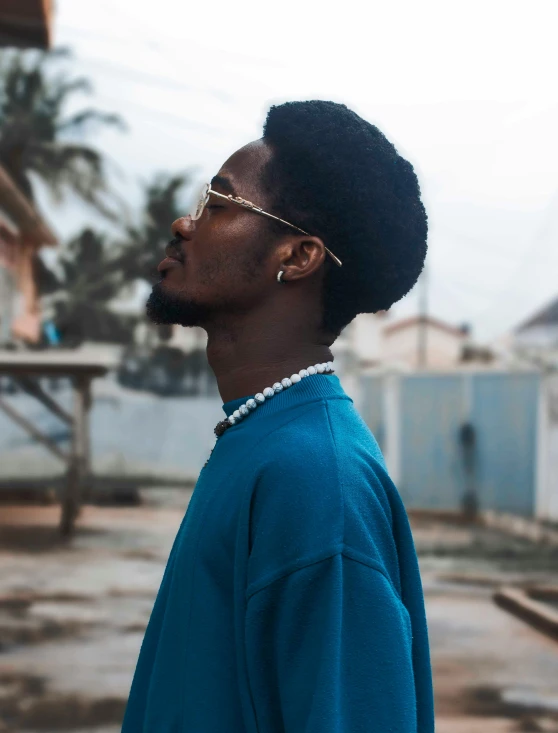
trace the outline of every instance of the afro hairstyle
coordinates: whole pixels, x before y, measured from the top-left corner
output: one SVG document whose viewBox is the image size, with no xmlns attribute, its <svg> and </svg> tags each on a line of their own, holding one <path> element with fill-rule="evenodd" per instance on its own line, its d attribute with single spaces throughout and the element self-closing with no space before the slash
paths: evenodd
<svg viewBox="0 0 558 733">
<path fill-rule="evenodd" d="M 322 329 L 337 336 L 360 312 L 372 313 L 388 309 L 411 290 L 423 269 L 427 250 L 427 215 L 421 200 L 418 180 L 412 165 L 402 157 L 381 131 L 342 104 L 319 100 L 289 102 L 271 107 L 264 124 L 263 137 L 274 153 L 263 174 L 263 182 L 273 198 L 273 213 L 322 238 L 325 244 L 344 264 L 339 268 L 326 253 L 322 306 Z"/>
</svg>

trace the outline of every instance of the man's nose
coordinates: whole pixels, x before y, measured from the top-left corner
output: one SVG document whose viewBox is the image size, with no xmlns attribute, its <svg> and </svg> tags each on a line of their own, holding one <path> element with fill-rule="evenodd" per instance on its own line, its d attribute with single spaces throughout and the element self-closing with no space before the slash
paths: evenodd
<svg viewBox="0 0 558 733">
<path fill-rule="evenodd" d="M 190 215 L 178 218 L 171 224 L 171 229 L 173 236 L 180 235 L 183 239 L 190 240 L 193 234 L 195 226 Z"/>
</svg>

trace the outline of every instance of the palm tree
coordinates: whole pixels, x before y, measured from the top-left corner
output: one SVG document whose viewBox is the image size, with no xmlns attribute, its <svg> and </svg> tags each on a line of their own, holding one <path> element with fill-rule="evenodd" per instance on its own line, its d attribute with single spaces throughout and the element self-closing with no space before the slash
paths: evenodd
<svg viewBox="0 0 558 733">
<path fill-rule="evenodd" d="M 156 174 L 152 180 L 144 185 L 144 205 L 139 225 L 129 224 L 126 228 L 126 237 L 120 247 L 120 255 L 113 263 L 120 265 L 128 282 L 138 279 L 152 280 L 157 277 L 156 267 L 162 258 L 162 251 L 171 238 L 170 225 L 176 219 L 184 215 L 184 208 L 181 204 L 181 192 L 190 182 L 189 172 L 175 174 L 163 173 Z"/>
<path fill-rule="evenodd" d="M 26 50 L 4 52 L 0 60 L 0 162 L 9 173 L 16 184 L 31 202 L 34 198 L 31 174 L 36 173 L 47 186 L 56 201 L 60 201 L 69 188 L 107 217 L 115 218 L 115 213 L 102 197 L 107 191 L 103 158 L 99 152 L 86 145 L 71 141 L 72 136 L 81 135 L 93 124 L 110 125 L 124 128 L 121 117 L 88 108 L 69 116 L 64 116 L 64 108 L 69 98 L 78 91 L 87 92 L 91 90 L 89 83 L 85 78 L 71 78 L 64 72 L 51 72 L 51 67 L 56 60 L 70 55 L 66 50 L 43 52 Z"/>
<path fill-rule="evenodd" d="M 132 290 L 135 280 L 150 280 L 157 276 L 156 266 L 162 258 L 161 251 L 170 238 L 170 224 L 183 213 L 179 194 L 188 181 L 188 173 L 174 174 L 159 173 L 144 186 L 144 205 L 136 226 L 129 224 L 125 227 L 125 237 L 118 243 L 104 235 L 87 228 L 66 244 L 58 262 L 60 274 L 56 275 L 37 258 L 35 265 L 37 281 L 65 345 L 76 345 L 84 339 L 130 344 L 133 339 L 133 328 L 143 316 L 125 317 L 112 311 L 110 301 Z"/>
<path fill-rule="evenodd" d="M 44 279 L 43 291 L 50 305 L 54 320 L 64 345 L 77 345 L 83 340 L 128 344 L 132 342 L 136 319 L 123 317 L 111 311 L 109 303 L 124 287 L 123 272 L 119 267 L 113 267 L 114 259 L 107 256 L 107 251 L 112 248 L 105 235 L 86 228 L 69 242 L 58 262 L 62 274 L 62 278 Z M 46 269 L 51 278 L 53 274 Z"/>
</svg>

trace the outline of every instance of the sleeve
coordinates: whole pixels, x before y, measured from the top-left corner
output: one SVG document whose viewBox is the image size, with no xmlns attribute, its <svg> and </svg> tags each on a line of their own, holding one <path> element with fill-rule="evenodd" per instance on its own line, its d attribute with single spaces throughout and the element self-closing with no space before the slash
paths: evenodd
<svg viewBox="0 0 558 733">
<path fill-rule="evenodd" d="M 408 612 L 396 594 L 391 583 L 380 569 L 349 556 L 343 551 L 297 570 L 270 583 L 250 597 L 247 604 L 246 635 L 248 670 L 258 730 L 268 733 L 413 733 L 417 725 L 416 702 L 412 657 L 412 632 Z"/>
</svg>

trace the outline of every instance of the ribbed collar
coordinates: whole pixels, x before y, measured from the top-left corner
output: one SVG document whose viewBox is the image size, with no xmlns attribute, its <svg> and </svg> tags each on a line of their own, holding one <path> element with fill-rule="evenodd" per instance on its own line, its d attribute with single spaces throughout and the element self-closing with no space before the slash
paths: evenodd
<svg viewBox="0 0 558 733">
<path fill-rule="evenodd" d="M 299 382 L 269 398 L 255 410 L 253 414 L 268 415 L 284 409 L 320 398 L 341 397 L 354 401 L 345 392 L 336 374 L 316 374 L 304 378 Z M 227 417 L 254 395 L 250 395 L 224 403 L 222 407 Z"/>
</svg>

